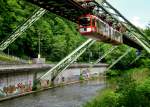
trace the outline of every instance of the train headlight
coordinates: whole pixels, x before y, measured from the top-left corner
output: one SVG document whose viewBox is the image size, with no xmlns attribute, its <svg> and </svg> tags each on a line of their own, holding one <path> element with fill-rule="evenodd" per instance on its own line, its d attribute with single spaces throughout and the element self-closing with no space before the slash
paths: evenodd
<svg viewBox="0 0 150 107">
<path fill-rule="evenodd" d="M 91 28 L 87 28 L 87 32 L 91 32 L 92 29 Z"/>
</svg>

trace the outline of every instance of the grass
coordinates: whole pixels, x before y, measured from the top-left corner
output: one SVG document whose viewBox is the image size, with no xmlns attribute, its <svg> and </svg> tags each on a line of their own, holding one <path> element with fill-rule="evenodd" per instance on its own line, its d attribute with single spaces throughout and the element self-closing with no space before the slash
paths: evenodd
<svg viewBox="0 0 150 107">
<path fill-rule="evenodd" d="M 131 69 L 123 72 L 123 78 L 119 77 L 120 76 L 116 77 L 110 78 L 113 79 L 113 83 L 115 83 L 115 86 L 112 88 L 111 86 L 108 88 L 98 92 L 97 96 L 94 96 L 96 97 L 82 106 L 85 107 L 150 107 L 149 102 L 150 95 L 148 94 L 145 96 L 145 92 L 146 93 L 150 93 L 150 69 L 148 68 L 133 68 L 135 69 Z M 119 78 L 123 80 L 119 81 Z M 134 80 L 132 84 L 132 80 Z M 140 104 L 139 105 L 139 106 L 136 105 Z M 131 80 L 130 79 L 131 77 Z M 137 97 L 138 96 L 140 97 Z"/>
<path fill-rule="evenodd" d="M 12 57 L 4 54 L 5 53 L 0 53 L 0 61 L 8 63 L 19 63 L 19 61 Z"/>
<path fill-rule="evenodd" d="M 10 62 L 15 61 L 11 58 L 0 54 L 0 61 Z"/>
</svg>

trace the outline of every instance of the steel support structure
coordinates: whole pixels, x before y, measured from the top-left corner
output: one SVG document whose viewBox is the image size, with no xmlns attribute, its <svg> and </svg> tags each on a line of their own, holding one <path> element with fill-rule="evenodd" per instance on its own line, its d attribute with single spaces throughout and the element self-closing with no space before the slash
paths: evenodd
<svg viewBox="0 0 150 107">
<path fill-rule="evenodd" d="M 18 27 L 9 37 L 0 43 L 0 51 L 1 51 L 5 50 L 8 46 L 16 40 L 21 34 L 35 22 L 47 12 L 45 9 L 41 8 L 37 8 L 27 20 L 19 26 Z"/>
<path fill-rule="evenodd" d="M 117 10 L 110 4 L 105 0 L 101 0 L 101 2 L 99 3 L 95 0 L 92 1 L 88 1 L 84 4 L 87 6 L 88 9 L 91 5 L 92 3 L 92 7 L 95 7 L 92 12 L 94 12 L 92 13 L 98 16 L 104 14 L 102 15 L 106 14 L 104 15 L 108 17 L 106 18 L 110 17 L 108 18 L 114 22 L 112 23 L 120 23 L 123 27 L 127 29 L 127 30 L 124 34 L 123 32 L 124 36 L 128 36 L 125 38 L 128 38 L 134 42 L 134 45 L 138 44 L 137 45 L 141 47 L 139 48 L 136 46 L 134 47 L 137 47 L 139 49 L 141 49 L 142 46 L 144 50 L 145 49 L 149 54 L 150 52 L 150 46 L 149 42 L 150 40 L 145 36 L 143 32 L 136 27 L 129 21 Z M 133 46 L 133 44 L 131 44 L 129 45 L 127 41 L 125 41 L 126 44 L 130 46 L 131 45 Z M 82 6 L 84 3 L 83 1 L 83 3 Z"/>
<path fill-rule="evenodd" d="M 87 12 L 86 11 L 78 2 L 75 2 L 78 0 L 27 0 L 27 1 L 39 6 L 46 9 L 51 12 L 55 14 L 63 17 L 73 22 L 77 22 L 78 18 L 79 17 L 83 14 Z"/>
<path fill-rule="evenodd" d="M 149 41 L 150 39 L 149 38 L 145 36 L 145 34 L 134 25 L 128 20 L 116 9 L 109 3 L 105 0 L 103 2 L 105 3 L 102 5 L 105 5 L 106 3 L 107 7 L 108 8 L 114 11 L 116 15 L 123 19 L 125 23 L 129 26 L 136 32 L 143 36 L 143 37 Z"/>
<path fill-rule="evenodd" d="M 115 64 L 116 64 L 123 58 L 130 52 L 131 52 L 132 48 L 128 48 L 130 49 L 126 49 L 128 50 L 116 60 L 108 67 L 106 71 L 110 70 Z"/>
<path fill-rule="evenodd" d="M 78 3 L 78 0 L 67 0 L 66 2 L 60 1 L 56 1 L 52 0 L 48 2 L 48 1 L 39 0 L 33 1 L 31 0 L 31 2 L 36 4 L 47 9 L 52 12 L 64 17 L 75 22 L 76 22 L 75 19 L 77 19 L 82 14 L 89 12 L 93 12 L 91 9 L 89 10 L 82 7 L 80 3 Z M 104 13 L 108 15 L 114 20 L 118 23 L 122 23 L 127 29 L 129 35 L 129 31 L 132 35 L 132 31 L 133 32 L 141 34 L 139 35 L 135 35 L 137 38 L 132 37 L 134 36 L 129 36 L 132 40 L 137 42 L 145 49 L 150 53 L 150 47 L 149 42 L 147 42 L 145 38 L 144 40 L 141 35 L 143 35 L 146 38 L 142 32 L 131 23 L 117 10 L 110 4 L 105 0 L 95 0 L 91 1 L 96 4 L 95 5 L 96 7 L 97 5 L 97 10 L 103 11 Z M 32 23 L 36 21 L 40 16 L 41 14 L 41 16 L 47 11 L 42 8 L 38 10 L 29 18 L 12 33 L 7 40 L 3 41 L 0 45 L 0 50 L 4 50 L 5 49 L 23 33 L 26 29 L 32 25 Z M 72 16 L 75 17 L 77 18 L 68 17 L 68 14 L 70 14 L 72 13 L 77 16 Z M 124 22 L 119 20 L 119 18 L 123 18 L 121 19 L 125 21 Z M 113 12 L 113 13 L 109 11 L 110 9 L 115 12 Z M 78 11 L 78 10 L 82 10 L 83 11 Z M 138 41 L 137 39 L 138 37 Z M 140 40 L 140 44 L 139 42 Z M 63 3 L 65 4 L 62 4 Z M 71 9 L 72 8 L 74 9 Z M 99 11 L 98 12 L 99 14 Z"/>
<path fill-rule="evenodd" d="M 144 42 L 140 40 L 137 36 L 138 34 L 134 32 L 133 31 L 132 35 L 141 45 L 150 55 L 150 47 L 149 49 L 150 44 L 149 46 L 145 44 L 147 44 L 148 43 L 144 44 Z"/>
<path fill-rule="evenodd" d="M 129 36 L 129 37 L 140 44 L 149 54 L 150 52 L 150 41 L 148 37 L 146 37 L 144 33 L 135 26 L 129 21 L 116 9 L 110 4 L 105 0 L 103 0 L 103 3 L 97 6 L 101 6 L 99 7 L 108 14 L 115 20 L 120 23 L 122 23 L 122 26 L 123 24 L 125 28 L 126 26 L 127 31 L 126 33 L 131 36 Z M 122 20 L 124 21 L 121 21 Z"/>
<path fill-rule="evenodd" d="M 108 6 L 109 5 L 105 3 L 105 0 L 46 0 L 48 1 L 42 0 L 27 0 L 30 2 L 46 9 L 53 13 L 63 17 L 67 19 L 76 23 L 78 19 L 81 15 L 89 13 L 94 14 L 95 9 L 97 14 L 95 14 L 95 15 L 103 13 L 111 17 L 111 19 L 115 20 L 116 23 L 126 23 L 126 21 L 124 22 L 119 20 L 120 16 L 120 15 L 114 12 L 115 13 L 111 13 L 108 9 L 109 8 L 111 9 L 113 7 Z M 128 37 L 129 39 L 127 39 L 126 38 L 124 44 L 126 44 L 130 46 L 141 50 L 143 47 L 137 42 L 135 38 L 130 38 L 132 36 L 128 36 Z M 128 32 L 132 30 L 128 28 Z M 104 4 L 108 5 L 106 6 L 102 5 Z M 97 7 L 94 9 L 93 11 L 93 7 Z M 128 43 L 128 40 L 130 39 L 130 40 Z M 125 37 L 127 35 L 126 33 Z M 107 8 L 105 7 L 109 7 Z M 96 9 L 97 8 L 97 11 Z M 131 27 L 132 29 L 132 26 Z M 124 35 L 123 36 L 124 38 Z"/>
<path fill-rule="evenodd" d="M 63 59 L 57 64 L 53 67 L 46 73 L 37 80 L 47 80 L 54 81 L 57 76 L 62 72 L 71 64 L 75 61 L 77 60 L 77 58 L 81 56 L 94 42 L 95 44 L 95 40 L 89 39 L 85 42 L 71 53 Z"/>
<path fill-rule="evenodd" d="M 101 10 L 102 11 L 108 15 L 114 20 L 118 23 L 120 23 L 126 27 L 128 32 L 126 32 L 127 36 L 128 34 L 132 34 L 131 37 L 132 40 L 137 42 L 139 44 L 146 50 L 150 53 L 150 46 L 148 41 L 149 41 L 143 33 L 131 23 L 117 10 L 105 0 L 103 0 L 103 2 L 98 3 L 97 0 L 93 0 L 97 8 L 97 12 L 98 14 Z M 66 0 L 65 4 L 61 4 L 65 2 L 63 1 L 59 1 L 51 0 L 51 2 L 47 1 L 46 0 L 47 4 L 43 3 L 45 2 L 41 0 L 32 0 L 32 3 L 38 4 L 40 6 L 45 8 L 54 13 L 58 13 L 58 15 L 62 16 L 71 20 L 74 21 L 82 14 L 88 12 L 92 12 L 92 10 L 87 10 L 83 8 L 82 7 L 78 2 L 77 4 L 77 0 Z M 89 39 L 88 40 L 76 49 L 66 57 L 62 60 L 46 73 L 38 79 L 41 80 L 49 79 L 49 75 L 53 76 L 52 77 L 51 79 L 53 82 L 55 78 L 80 56 L 95 42 L 95 40 Z M 33 13 L 31 17 L 30 17 L 13 32 L 6 41 L 3 41 L 0 45 L 0 50 L 2 50 L 3 51 L 5 49 L 14 41 L 29 27 L 36 21 L 45 13 L 46 13 L 46 10 L 42 8 L 39 8 Z M 120 60 L 131 51 L 130 50 L 129 48 L 126 53 L 125 53 L 109 67 L 107 68 L 109 69 L 112 67 Z M 75 16 L 71 17 L 70 14 L 70 13 L 74 13 Z M 110 12 L 109 9 L 110 9 L 115 13 Z M 120 17 L 123 21 L 123 22 L 119 19 Z M 98 62 L 102 59 L 100 58 L 97 62 Z M 80 11 L 78 11 L 82 9 L 84 10 Z"/>
<path fill-rule="evenodd" d="M 118 47 L 116 46 L 115 46 L 110 49 L 102 56 L 97 60 L 93 63 L 96 64 L 98 63 L 109 54 L 115 49 Z"/>
<path fill-rule="evenodd" d="M 131 65 L 142 57 L 142 54 L 141 54 L 135 58 L 129 65 Z"/>
</svg>

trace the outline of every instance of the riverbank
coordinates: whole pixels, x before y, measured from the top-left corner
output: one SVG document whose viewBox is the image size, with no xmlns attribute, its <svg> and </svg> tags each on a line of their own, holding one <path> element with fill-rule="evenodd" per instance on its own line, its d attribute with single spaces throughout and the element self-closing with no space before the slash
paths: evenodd
<svg viewBox="0 0 150 107">
<path fill-rule="evenodd" d="M 98 90 L 101 90 L 106 87 L 106 84 L 104 80 L 103 79 L 101 80 L 96 80 L 86 81 L 79 83 L 72 84 L 64 86 L 62 86 L 50 89 L 47 90 L 34 93 L 24 96 L 20 97 L 5 101 L 1 102 L 0 103 L 0 107 L 20 107 L 21 104 L 21 107 L 79 107 L 83 104 L 88 101 L 96 95 Z"/>
<path fill-rule="evenodd" d="M 100 78 L 94 77 L 96 78 L 89 78 L 77 81 L 70 81 L 72 82 L 58 84 L 52 87 L 50 87 L 39 89 L 35 91 L 26 92 L 24 93 L 13 95 L 2 98 L 0 98 L 0 102 L 13 99 L 16 98 L 28 95 L 35 93 L 41 92 L 42 91 L 46 91 L 47 90 L 56 88 L 64 86 L 71 85 L 79 83 L 87 82 L 88 81 L 92 81 L 98 79 L 96 80 L 101 80 L 102 78 L 102 77 Z M 105 77 L 103 77 L 103 79 L 104 80 Z"/>
<path fill-rule="evenodd" d="M 35 89 L 35 79 L 36 81 L 38 79 L 50 69 L 55 65 L 43 64 L 33 64 L 31 65 L 25 65 L 1 66 L 0 69 L 0 98 L 17 95 L 17 94 L 21 95 L 25 93 L 30 93 L 30 91 Z M 78 81 L 81 74 L 84 78 L 86 78 L 93 77 L 103 75 L 105 70 L 107 66 L 106 64 L 96 64 L 92 66 L 91 64 L 73 64 L 65 70 L 54 80 L 54 84 L 68 83 L 69 82 L 74 81 Z M 47 87 L 50 85 L 48 81 L 51 80 L 51 75 L 49 75 L 49 80 L 41 80 L 39 85 L 37 86 Z M 41 87 L 37 87 L 39 88 Z"/>
<path fill-rule="evenodd" d="M 121 73 L 121 76 L 115 76 L 112 78 L 110 78 L 110 83 L 111 85 L 106 89 L 102 91 L 91 101 L 86 103 L 83 107 L 150 107 L 150 69 L 148 68 L 135 68 L 126 71 L 122 71 L 125 73 Z M 120 74 L 119 72 L 118 70 L 118 74 Z M 111 71 L 114 72 L 116 71 Z"/>
<path fill-rule="evenodd" d="M 56 88 L 59 87 L 61 87 L 63 85 L 64 86 L 73 84 L 81 82 L 79 81 L 75 81 L 73 82 L 72 82 L 64 84 L 59 84 L 55 86 L 41 89 L 34 91 L 27 92 L 19 94 L 6 97 L 0 99 L 0 102 L 12 99 L 20 97 L 31 94 L 43 91 Z"/>
</svg>

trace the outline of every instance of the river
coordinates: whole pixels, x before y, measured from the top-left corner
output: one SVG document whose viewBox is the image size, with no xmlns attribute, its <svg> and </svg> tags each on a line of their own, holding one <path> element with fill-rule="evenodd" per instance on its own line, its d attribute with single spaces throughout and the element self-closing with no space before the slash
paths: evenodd
<svg viewBox="0 0 150 107">
<path fill-rule="evenodd" d="M 55 88 L 40 92 L 31 94 L 26 96 L 20 97 L 13 99 L 1 102 L 0 103 L 0 107 L 80 107 L 85 103 L 93 98 L 97 93 L 97 91 L 101 90 L 101 89 L 105 88 L 106 85 L 104 81 L 100 80 L 96 80 L 92 81 L 85 81 L 87 82 L 73 84 L 61 87 L 59 87 Z"/>
</svg>

